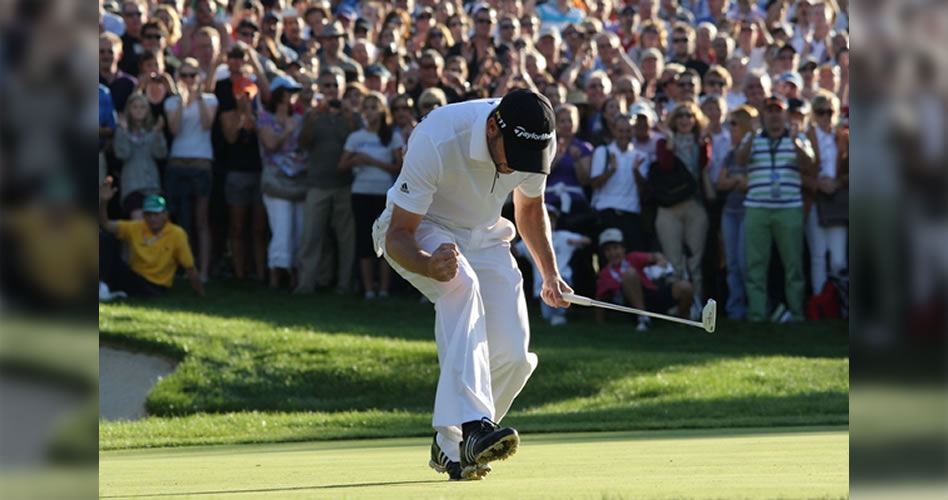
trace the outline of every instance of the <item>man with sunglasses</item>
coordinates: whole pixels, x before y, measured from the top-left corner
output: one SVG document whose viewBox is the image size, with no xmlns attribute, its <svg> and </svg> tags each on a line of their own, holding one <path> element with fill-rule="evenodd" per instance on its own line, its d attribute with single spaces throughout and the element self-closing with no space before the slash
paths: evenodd
<svg viewBox="0 0 948 500">
<path fill-rule="evenodd" d="M 116 111 L 122 114 L 127 100 L 138 84 L 137 79 L 119 68 L 119 61 L 122 57 L 122 43 L 119 37 L 110 32 L 104 32 L 99 35 L 99 83 L 109 88 Z M 137 74 L 138 68 L 134 70 Z"/>
<path fill-rule="evenodd" d="M 142 32 L 142 28 L 146 18 L 145 10 L 146 6 L 143 0 L 127 0 L 122 3 L 121 9 L 122 17 L 125 23 L 125 29 L 124 33 L 121 37 L 122 43 L 122 59 L 119 63 L 119 69 L 126 73 L 133 74 L 138 74 L 139 66 L 139 57 L 144 50 L 141 37 Z"/>
<path fill-rule="evenodd" d="M 172 75 L 176 74 L 180 65 L 180 61 L 167 46 L 167 31 L 164 25 L 157 21 L 151 21 L 143 25 L 141 32 L 142 34 L 142 44 L 145 51 L 149 51 L 155 54 L 165 68 L 165 72 Z"/>
<path fill-rule="evenodd" d="M 668 62 L 677 62 L 688 68 L 694 69 L 701 77 L 708 70 L 709 64 L 696 58 L 695 55 L 695 33 L 693 28 L 689 25 L 683 22 L 679 22 L 674 25 L 671 38 L 672 44 L 672 57 Z"/>
<path fill-rule="evenodd" d="M 468 68 L 469 82 L 474 82 L 477 77 L 481 63 L 485 58 L 492 57 L 495 52 L 493 33 L 493 28 L 496 22 L 496 10 L 482 3 L 483 7 L 478 8 L 472 17 L 474 24 L 474 33 L 469 41 L 458 41 L 454 46 L 450 48 L 445 56 L 449 58 L 455 55 L 462 55 L 467 62 Z"/>
</svg>

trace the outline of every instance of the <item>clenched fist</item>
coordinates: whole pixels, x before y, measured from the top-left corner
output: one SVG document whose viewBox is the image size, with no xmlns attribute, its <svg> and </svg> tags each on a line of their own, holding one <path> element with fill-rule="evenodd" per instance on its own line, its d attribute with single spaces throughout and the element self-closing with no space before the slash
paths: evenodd
<svg viewBox="0 0 948 500">
<path fill-rule="evenodd" d="M 428 276 L 439 281 L 447 282 L 454 278 L 458 272 L 458 258 L 459 254 L 457 247 L 454 243 L 443 243 L 433 252 L 428 262 L 427 271 Z"/>
</svg>

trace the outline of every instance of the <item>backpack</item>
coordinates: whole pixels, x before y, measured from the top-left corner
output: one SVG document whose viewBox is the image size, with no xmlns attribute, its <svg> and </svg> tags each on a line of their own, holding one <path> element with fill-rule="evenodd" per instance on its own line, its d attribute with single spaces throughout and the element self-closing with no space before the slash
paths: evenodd
<svg viewBox="0 0 948 500">
<path fill-rule="evenodd" d="M 651 198 L 655 200 L 660 206 L 667 207 L 675 205 L 693 197 L 697 189 L 697 182 L 682 161 L 676 157 L 674 167 L 669 170 L 663 169 L 658 162 L 654 162 L 649 166 L 648 180 Z"/>
<path fill-rule="evenodd" d="M 811 320 L 818 321 L 824 319 L 840 319 L 841 313 L 836 287 L 833 282 L 828 280 L 820 293 L 809 298 L 807 304 L 807 318 Z"/>
</svg>

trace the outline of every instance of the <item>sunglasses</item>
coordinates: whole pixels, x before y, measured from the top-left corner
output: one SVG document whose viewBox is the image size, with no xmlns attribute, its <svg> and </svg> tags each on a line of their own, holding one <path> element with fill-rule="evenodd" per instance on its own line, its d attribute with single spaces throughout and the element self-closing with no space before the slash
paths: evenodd
<svg viewBox="0 0 948 500">
<path fill-rule="evenodd" d="M 832 109 L 814 109 L 814 114 L 818 116 L 832 116 L 834 112 Z"/>
<path fill-rule="evenodd" d="M 679 82 L 676 84 L 680 87 L 687 87 L 694 88 L 695 86 L 696 85 L 692 82 Z"/>
<path fill-rule="evenodd" d="M 734 120 L 731 120 L 727 122 L 729 126 L 734 127 L 738 126 L 739 124 L 738 122 Z"/>
<path fill-rule="evenodd" d="M 238 36 L 249 38 L 251 38 L 255 36 L 257 32 L 255 31 L 238 31 Z"/>
<path fill-rule="evenodd" d="M 474 21 L 478 24 L 492 24 L 495 22 L 491 19 L 485 18 L 479 18 L 481 19 L 477 19 Z"/>
<path fill-rule="evenodd" d="M 503 30 L 510 30 L 514 29 L 514 25 L 510 24 L 506 24 L 504 25 L 500 25 L 500 29 Z"/>
<path fill-rule="evenodd" d="M 689 40 L 686 38 L 674 38 L 673 41 L 673 43 L 687 43 Z"/>
<path fill-rule="evenodd" d="M 191 72 L 183 72 L 179 74 L 179 78 L 184 79 L 188 79 L 197 77 L 197 73 Z"/>
<path fill-rule="evenodd" d="M 453 23 L 449 23 L 448 26 L 453 28 L 454 27 L 458 27 L 462 26 L 462 23 L 458 22 L 451 22 Z"/>
<path fill-rule="evenodd" d="M 325 82 L 319 83 L 318 86 L 322 88 L 339 88 L 339 85 L 334 81 L 327 81 Z"/>
<path fill-rule="evenodd" d="M 155 40 L 159 40 L 163 38 L 163 35 L 159 33 L 150 33 L 142 35 L 142 38 L 145 39 Z"/>
<path fill-rule="evenodd" d="M 406 105 L 400 105 L 396 106 L 393 106 L 392 109 L 394 111 L 406 111 L 411 110 L 411 107 Z"/>
<path fill-rule="evenodd" d="M 423 63 L 418 66 L 422 69 L 437 69 L 437 64 L 433 63 Z"/>
<path fill-rule="evenodd" d="M 783 61 L 788 60 L 792 60 L 793 59 L 793 55 L 781 55 L 777 57 L 777 60 L 781 60 Z"/>
<path fill-rule="evenodd" d="M 142 11 L 130 11 L 128 12 L 124 12 L 123 15 L 125 17 L 138 17 L 142 15 Z"/>
<path fill-rule="evenodd" d="M 429 34 L 429 38 L 443 38 L 443 34 L 439 31 L 432 31 L 430 35 Z"/>
<path fill-rule="evenodd" d="M 721 80 L 707 80 L 706 83 L 710 86 L 719 86 L 723 87 L 725 85 L 725 81 Z"/>
<path fill-rule="evenodd" d="M 676 119 L 685 118 L 693 119 L 694 117 L 695 116 L 689 113 L 680 113 L 676 115 L 675 116 Z"/>
</svg>

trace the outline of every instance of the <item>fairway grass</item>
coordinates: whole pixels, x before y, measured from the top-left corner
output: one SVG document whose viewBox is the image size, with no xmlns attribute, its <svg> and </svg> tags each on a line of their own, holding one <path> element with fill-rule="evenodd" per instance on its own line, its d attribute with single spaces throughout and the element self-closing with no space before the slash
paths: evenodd
<svg viewBox="0 0 948 500">
<path fill-rule="evenodd" d="M 801 428 L 640 431 L 611 433 L 523 434 L 520 451 L 507 461 L 494 463 L 494 471 L 482 482 L 450 482 L 427 467 L 430 438 L 408 438 L 253 445 L 237 445 L 110 451 L 99 454 L 99 498 L 378 498 L 802 498 L 843 498 L 848 496 L 848 430 L 844 427 L 810 427 Z"/>
</svg>

